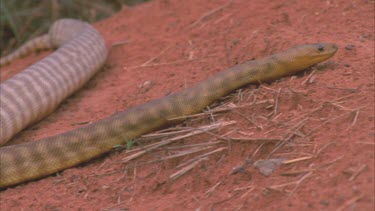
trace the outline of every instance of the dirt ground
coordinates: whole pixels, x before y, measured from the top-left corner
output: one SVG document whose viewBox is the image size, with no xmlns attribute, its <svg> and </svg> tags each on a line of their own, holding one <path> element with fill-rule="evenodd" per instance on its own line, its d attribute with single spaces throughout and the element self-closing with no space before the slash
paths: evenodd
<svg viewBox="0 0 375 211">
<path fill-rule="evenodd" d="M 375 210 L 374 167 L 375 154 L 374 101 L 374 1 L 364 0 L 277 1 L 261 0 L 221 0 L 201 1 L 158 0 L 131 8 L 125 8 L 110 18 L 94 24 L 112 48 L 106 66 L 79 91 L 68 99 L 50 116 L 16 136 L 11 144 L 27 142 L 60 133 L 103 118 L 120 111 L 185 88 L 235 64 L 269 55 L 298 44 L 322 42 L 335 42 L 340 48 L 333 58 L 308 70 L 297 76 L 288 77 L 269 84 L 250 85 L 215 104 L 226 111 L 203 114 L 179 125 L 175 131 L 226 122 L 231 124 L 163 146 L 129 162 L 124 161 L 133 151 L 117 150 L 87 163 L 52 176 L 1 191 L 1 210 L 358 210 Z M 48 54 L 43 52 L 17 61 L 1 70 L 2 81 Z M 258 160 L 281 159 L 281 165 L 268 176 L 261 174 Z M 142 149 L 147 143 L 159 141 L 157 137 L 151 138 L 144 137 L 132 149 Z"/>
</svg>

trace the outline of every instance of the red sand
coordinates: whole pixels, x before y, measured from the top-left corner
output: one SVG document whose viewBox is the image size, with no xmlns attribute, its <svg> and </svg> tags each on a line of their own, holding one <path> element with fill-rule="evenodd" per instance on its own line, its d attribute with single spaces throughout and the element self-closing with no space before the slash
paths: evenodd
<svg viewBox="0 0 375 211">
<path fill-rule="evenodd" d="M 237 121 L 235 125 L 226 127 L 214 133 L 231 137 L 261 138 L 279 138 L 292 131 L 291 141 L 274 152 L 270 158 L 306 158 L 304 160 L 283 165 L 268 177 L 262 175 L 250 165 L 245 165 L 239 173 L 231 175 L 232 169 L 249 160 L 265 159 L 277 146 L 272 142 L 262 145 L 262 141 L 232 141 L 229 146 L 227 142 L 215 147 L 227 147 L 227 149 L 212 155 L 202 161 L 191 171 L 174 181 L 169 181 L 169 176 L 178 171 L 177 166 L 198 154 L 131 168 L 135 164 L 169 155 L 174 151 L 165 147 L 124 165 L 120 162 L 127 154 L 125 150 L 114 152 L 78 167 L 66 170 L 56 175 L 10 188 L 0 193 L 2 210 L 177 210 L 266 210 L 374 210 L 374 134 L 374 1 L 365 0 L 277 1 L 262 0 L 202 1 L 158 0 L 132 8 L 126 8 L 108 19 L 95 24 L 107 41 L 108 46 L 116 42 L 129 42 L 112 48 L 107 64 L 85 87 L 69 98 L 52 115 L 18 135 L 11 143 L 21 143 L 60 133 L 78 127 L 78 123 L 95 121 L 119 111 L 148 101 L 189 86 L 221 70 L 247 60 L 268 55 L 298 44 L 321 42 L 335 42 L 340 48 L 334 58 L 303 74 L 263 85 L 248 99 L 253 87 L 245 89 L 244 102 L 234 102 L 239 105 L 249 103 L 257 96 L 255 105 L 216 115 L 216 121 Z M 19 60 L 2 69 L 2 79 L 7 78 L 49 53 L 42 53 Z M 171 146 L 183 146 L 190 143 L 202 143 L 219 140 L 214 136 L 207 134 L 186 139 Z M 272 104 L 272 98 L 278 101 L 277 115 L 266 117 L 274 108 L 265 108 Z M 208 118 L 191 124 L 197 126 L 211 122 Z M 148 80 L 155 84 L 147 88 L 139 86 Z M 140 66 L 153 57 L 152 63 L 145 67 Z M 263 128 L 256 128 L 249 118 Z M 284 175 L 294 171 L 300 172 L 289 176 Z M 205 194 L 214 187 L 212 194 Z M 243 133 L 252 134 L 248 137 Z"/>
</svg>

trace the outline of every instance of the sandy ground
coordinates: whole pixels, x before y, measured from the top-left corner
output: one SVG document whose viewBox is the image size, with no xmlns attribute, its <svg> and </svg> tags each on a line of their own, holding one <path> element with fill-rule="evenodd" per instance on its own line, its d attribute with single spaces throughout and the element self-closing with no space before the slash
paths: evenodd
<svg viewBox="0 0 375 211">
<path fill-rule="evenodd" d="M 66 100 L 54 113 L 15 137 L 11 144 L 15 144 L 32 141 L 79 127 L 83 124 L 101 119 L 114 113 L 185 88 L 215 73 L 241 62 L 262 57 L 298 44 L 322 42 L 335 42 L 340 48 L 335 57 L 296 76 L 288 77 L 272 83 L 246 87 L 216 104 L 230 110 L 189 120 L 179 126 L 197 127 L 222 122 L 234 121 L 235 123 L 203 134 L 182 139 L 170 145 L 161 147 L 129 162 L 122 162 L 130 153 L 125 150 L 117 150 L 87 163 L 46 178 L 17 186 L 0 192 L 2 210 L 281 210 L 375 210 L 374 180 L 374 1 L 358 0 L 280 1 L 258 0 L 254 1 L 240 0 L 191 1 L 168 0 L 157 0 L 132 8 L 125 8 L 110 18 L 93 25 L 103 34 L 108 46 L 119 43 L 112 48 L 106 65 L 93 79 L 78 92 Z M 17 61 L 1 70 L 2 81 L 48 54 L 43 52 Z M 284 158 L 284 163 L 267 177 L 253 167 L 255 161 L 272 158 Z M 192 169 L 173 180 L 169 178 L 188 166 Z M 180 165 L 207 153 L 212 153 L 184 166 Z M 144 140 L 133 149 L 141 149 L 149 140 Z M 187 156 L 166 157 L 189 151 Z M 159 141 L 155 137 L 151 142 Z"/>
</svg>

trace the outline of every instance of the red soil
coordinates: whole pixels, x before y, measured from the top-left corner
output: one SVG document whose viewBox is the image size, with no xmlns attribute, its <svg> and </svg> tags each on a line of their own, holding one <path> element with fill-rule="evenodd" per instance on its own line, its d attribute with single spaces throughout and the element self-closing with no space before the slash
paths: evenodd
<svg viewBox="0 0 375 211">
<path fill-rule="evenodd" d="M 265 56 L 298 44 L 321 42 L 334 42 L 341 48 L 332 59 L 298 76 L 289 77 L 270 84 L 262 85 L 254 91 L 255 86 L 245 88 L 242 103 L 233 95 L 231 99 L 237 105 L 246 105 L 255 99 L 255 104 L 219 114 L 215 117 L 216 121 L 236 121 L 237 123 L 212 132 L 227 137 L 258 138 L 279 138 L 290 134 L 290 142 L 278 147 L 279 142 L 245 141 L 226 141 L 212 149 L 191 155 L 145 165 L 141 163 L 174 154 L 178 149 L 170 148 L 195 143 L 205 143 L 219 140 L 217 136 L 207 134 L 188 138 L 169 146 L 164 147 L 126 164 L 120 161 L 129 154 L 124 150 L 114 152 L 85 164 L 46 178 L 17 186 L 0 192 L 2 210 L 177 210 L 308 210 L 374 210 L 374 134 L 374 1 L 358 0 L 303 1 L 235 0 L 200 1 L 158 0 L 132 8 L 126 8 L 108 19 L 95 24 L 109 46 L 116 42 L 128 42 L 112 48 L 106 66 L 83 88 L 64 102 L 56 112 L 23 132 L 13 140 L 12 144 L 35 140 L 79 127 L 78 123 L 96 121 L 114 113 L 182 89 L 202 80 L 219 71 L 244 61 Z M 250 165 L 242 165 L 248 160 L 266 159 L 270 158 L 303 159 L 282 165 L 266 178 Z M 177 166 L 187 160 L 220 147 L 227 149 L 211 155 L 197 164 L 193 169 L 174 181 L 169 181 L 169 176 L 178 171 Z M 2 79 L 8 78 L 49 53 L 43 53 L 15 61 L 12 65 L 2 69 Z M 186 123 L 195 127 L 212 122 L 210 118 Z M 146 87 L 139 86 L 147 81 L 152 81 L 154 85 Z M 266 116 L 272 112 L 277 101 L 276 115 Z M 148 65 L 141 65 L 154 58 Z"/>
</svg>

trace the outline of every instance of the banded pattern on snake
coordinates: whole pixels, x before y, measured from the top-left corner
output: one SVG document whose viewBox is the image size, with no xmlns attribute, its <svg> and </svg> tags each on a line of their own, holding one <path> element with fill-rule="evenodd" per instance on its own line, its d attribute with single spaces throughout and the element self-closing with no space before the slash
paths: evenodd
<svg viewBox="0 0 375 211">
<path fill-rule="evenodd" d="M 104 42 L 100 35 L 93 27 L 86 23 L 80 21 L 69 19 L 63 19 L 54 23 L 51 27 L 48 34 L 36 38 L 28 42 L 9 56 L 5 57 L 0 60 L 0 66 L 4 65 L 17 58 L 37 49 L 46 49 L 59 47 L 57 51 L 33 65 L 24 70 L 20 73 L 0 84 L 0 120 L 1 124 L 0 129 L 0 145 L 4 144 L 15 134 L 33 122 L 37 121 L 44 117 L 55 109 L 62 101 L 65 98 L 74 92 L 90 79 L 105 62 L 107 55 L 107 51 L 105 47 Z"/>
<path fill-rule="evenodd" d="M 337 50 L 336 45 L 331 43 L 320 43 L 297 46 L 285 51 L 258 60 L 250 61 L 240 64 L 219 73 L 201 82 L 190 88 L 127 110 L 89 125 L 51 137 L 24 144 L 4 147 L 0 147 L 0 187 L 6 187 L 48 175 L 73 166 L 110 151 L 115 146 L 166 125 L 170 119 L 197 113 L 221 97 L 247 84 L 266 82 L 295 73 L 315 64 L 323 61 L 333 56 Z M 48 61 L 43 65 L 38 65 L 46 68 L 51 67 L 56 68 L 56 62 L 61 62 L 60 65 L 66 67 L 73 60 L 77 61 L 78 70 L 71 72 L 73 78 L 79 76 L 92 73 L 85 73 L 84 66 L 97 68 L 102 63 L 89 58 L 81 64 L 80 58 L 87 58 L 86 54 L 79 57 L 71 56 L 65 64 L 60 57 L 47 57 Z M 67 81 L 61 80 L 59 86 L 67 87 L 60 93 L 66 93 L 65 89 L 71 90 L 70 86 L 75 83 L 71 77 L 63 75 L 61 79 L 65 77 Z M 15 94 L 14 101 L 23 106 L 33 107 L 28 98 L 20 99 Z M 30 81 L 33 75 L 32 70 L 36 69 L 35 64 L 23 77 Z M 71 55 L 71 51 L 77 52 L 72 44 L 64 52 L 63 57 Z M 86 43 L 83 39 L 75 42 L 75 46 L 82 42 L 87 46 L 92 45 L 98 45 L 98 43 Z M 100 59 L 104 58 L 105 50 L 95 52 Z M 37 116 L 43 112 L 36 113 L 31 109 L 29 116 Z M 54 98 L 50 98 L 50 104 L 55 105 Z M 46 96 L 38 96 L 42 100 Z M 95 50 L 99 46 L 92 46 Z M 53 80 L 49 76 L 46 80 Z M 10 128 L 15 127 L 11 123 Z"/>
</svg>

